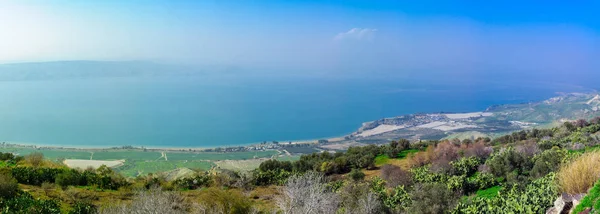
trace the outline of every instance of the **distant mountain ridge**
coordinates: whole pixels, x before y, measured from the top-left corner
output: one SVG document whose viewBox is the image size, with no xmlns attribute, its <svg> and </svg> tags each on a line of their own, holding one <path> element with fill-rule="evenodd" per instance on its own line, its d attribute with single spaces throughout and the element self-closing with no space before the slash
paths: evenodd
<svg viewBox="0 0 600 214">
<path fill-rule="evenodd" d="M 201 73 L 198 69 L 194 69 L 190 67 L 157 63 L 145 61 L 53 61 L 51 62 L 40 62 L 0 64 L 0 81 L 16 81 L 39 80 L 74 79 L 91 78 L 120 77 L 147 76 L 196 75 Z"/>
</svg>

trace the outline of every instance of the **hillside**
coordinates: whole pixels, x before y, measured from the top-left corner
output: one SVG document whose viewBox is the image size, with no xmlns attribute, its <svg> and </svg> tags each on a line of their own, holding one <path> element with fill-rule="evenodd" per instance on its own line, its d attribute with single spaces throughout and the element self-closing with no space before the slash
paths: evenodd
<svg viewBox="0 0 600 214">
<path fill-rule="evenodd" d="M 384 143 L 393 139 L 402 138 L 416 140 L 424 140 L 450 138 L 473 139 L 479 137 L 495 137 L 515 131 L 534 128 L 542 128 L 566 121 L 582 118 L 589 119 L 600 115 L 600 95 L 596 93 L 573 93 L 563 95 L 538 102 L 492 106 L 481 112 L 457 113 L 435 113 L 413 114 L 381 119 L 364 123 L 356 132 L 342 140 L 334 141 L 339 144 Z"/>
<path fill-rule="evenodd" d="M 350 148 L 347 152 L 307 154 L 294 161 L 281 161 L 273 159 L 261 163 L 258 169 L 248 172 L 225 170 L 195 171 L 186 169 L 127 178 L 105 166 L 95 169 L 69 169 L 65 165 L 44 159 L 42 153 L 33 153 L 24 157 L 6 153 L 0 154 L 0 209 L 7 211 L 46 213 L 171 213 L 270 213 L 276 211 L 287 213 L 471 213 L 542 213 L 548 210 L 566 209 L 552 205 L 561 193 L 571 195 L 585 194 L 600 178 L 600 173 L 592 162 L 600 159 L 600 117 L 589 121 L 581 120 L 566 122 L 555 128 L 522 131 L 492 139 L 425 141 L 411 143 L 407 140 L 392 141 L 385 144 Z M 593 206 L 596 202 L 594 190 L 590 193 L 590 202 L 582 203 L 583 209 Z M 585 171 L 578 166 L 593 166 Z"/>
</svg>

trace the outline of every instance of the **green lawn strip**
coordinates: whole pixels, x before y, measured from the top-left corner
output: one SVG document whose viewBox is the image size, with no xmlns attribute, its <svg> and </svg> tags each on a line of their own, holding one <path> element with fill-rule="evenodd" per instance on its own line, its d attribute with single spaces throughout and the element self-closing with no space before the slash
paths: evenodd
<svg viewBox="0 0 600 214">
<path fill-rule="evenodd" d="M 578 206 L 577 206 L 573 212 L 574 213 L 578 213 L 584 211 L 585 209 L 594 207 L 596 209 L 600 209 L 600 198 L 600 182 L 597 182 L 594 186 L 589 192 L 582 200 Z"/>
<path fill-rule="evenodd" d="M 494 186 L 487 189 L 482 190 L 478 190 L 476 193 L 476 196 L 482 198 L 489 198 L 487 199 L 493 198 L 497 196 L 498 196 L 499 192 L 502 188 L 501 186 Z"/>
<path fill-rule="evenodd" d="M 378 155 L 375 159 L 375 165 L 380 166 L 388 163 L 389 159 L 390 159 L 388 155 L 382 154 L 383 155 Z"/>
<path fill-rule="evenodd" d="M 404 150 L 399 153 L 398 152 L 397 158 L 400 159 L 406 158 L 409 154 L 411 154 L 419 152 L 419 150 L 415 149 L 407 149 L 409 150 Z"/>
</svg>

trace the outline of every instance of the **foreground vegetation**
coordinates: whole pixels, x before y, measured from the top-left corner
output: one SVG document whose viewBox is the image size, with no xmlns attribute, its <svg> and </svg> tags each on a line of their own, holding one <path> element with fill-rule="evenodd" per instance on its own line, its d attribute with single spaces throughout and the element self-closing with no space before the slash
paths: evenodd
<svg viewBox="0 0 600 214">
<path fill-rule="evenodd" d="M 70 169 L 35 152 L 24 157 L 6 153 L 0 154 L 0 208 L 3 213 L 544 213 L 561 193 L 576 194 L 590 192 L 575 211 L 599 209 L 598 188 L 600 156 L 600 118 L 589 121 L 579 120 L 549 129 L 521 131 L 494 139 L 482 138 L 461 141 L 453 140 L 410 142 L 406 140 L 393 141 L 388 144 L 349 148 L 346 152 L 330 153 L 326 152 L 304 155 L 294 161 L 267 160 L 256 169 L 248 173 L 228 170 L 196 170 L 180 176 L 158 173 L 128 177 L 107 167 L 95 169 Z"/>
</svg>

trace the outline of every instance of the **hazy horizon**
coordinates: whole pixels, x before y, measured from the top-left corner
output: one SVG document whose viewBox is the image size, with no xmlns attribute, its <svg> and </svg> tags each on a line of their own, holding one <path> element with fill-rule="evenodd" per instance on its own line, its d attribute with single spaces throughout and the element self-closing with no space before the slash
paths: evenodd
<svg viewBox="0 0 600 214">
<path fill-rule="evenodd" d="M 400 3 L 392 1 L 371 2 L 363 1 L 184 1 L 46 1 L 28 0 L 24 1 L 3 1 L 0 5 L 0 29 L 6 29 L 0 36 L 0 63 L 74 60 L 145 61 L 196 66 L 215 66 L 273 70 L 289 73 L 312 73 L 316 75 L 336 75 L 353 74 L 364 76 L 374 72 L 378 75 L 410 73 L 414 71 L 436 73 L 459 73 L 465 75 L 477 75 L 481 73 L 533 73 L 544 75 L 571 73 L 581 77 L 598 71 L 600 64 L 596 59 L 600 57 L 600 23 L 594 12 L 595 5 L 556 3 L 535 4 L 512 1 L 461 4 L 440 2 Z"/>
</svg>

